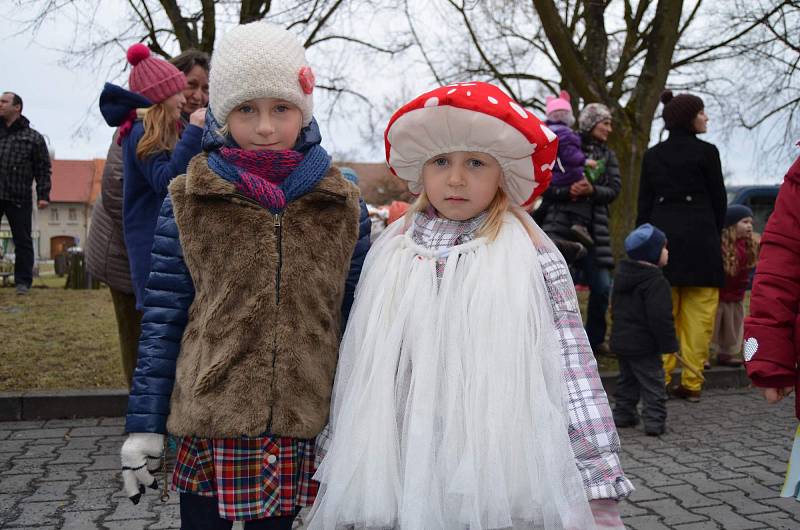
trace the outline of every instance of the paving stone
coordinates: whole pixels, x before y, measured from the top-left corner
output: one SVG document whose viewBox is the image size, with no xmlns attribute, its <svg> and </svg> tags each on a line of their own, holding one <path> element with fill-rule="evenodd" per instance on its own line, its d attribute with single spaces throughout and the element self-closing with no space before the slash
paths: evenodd
<svg viewBox="0 0 800 530">
<path fill-rule="evenodd" d="M 176 509 L 176 506 L 168 505 L 164 505 L 159 507 L 154 508 L 154 510 L 158 516 L 158 519 L 156 523 L 148 527 L 148 530 L 165 530 L 180 529 L 180 517 L 179 510 Z"/>
<path fill-rule="evenodd" d="M 134 505 L 131 501 L 126 498 L 112 498 L 111 505 L 113 512 L 102 520 L 103 524 L 107 524 L 111 521 L 134 519 L 142 519 L 146 518 L 155 519 L 157 514 L 151 508 L 155 501 L 158 501 L 158 495 L 150 495 L 148 491 L 142 498 L 138 505 Z"/>
<path fill-rule="evenodd" d="M 0 452 L 21 452 L 27 447 L 28 443 L 26 440 L 2 440 L 0 443 Z"/>
<path fill-rule="evenodd" d="M 102 516 L 104 512 L 100 510 L 95 511 L 62 512 L 64 523 L 60 530 L 85 530 L 99 527 L 98 519 Z"/>
<path fill-rule="evenodd" d="M 95 436 L 104 436 L 119 435 L 124 432 L 123 426 L 95 426 L 93 427 L 80 427 L 74 428 L 69 431 L 70 437 Z"/>
<path fill-rule="evenodd" d="M 2 522 L 11 519 L 11 515 L 16 505 L 24 496 L 22 493 L 10 494 L 0 493 L 0 527 L 2 527 Z"/>
<path fill-rule="evenodd" d="M 682 483 L 681 481 L 664 474 L 657 467 L 645 467 L 643 468 L 636 469 L 635 475 L 639 478 L 640 482 L 651 488 L 655 488 L 663 486 L 677 485 Z"/>
<path fill-rule="evenodd" d="M 777 474 L 762 467 L 758 466 L 753 466 L 745 468 L 740 468 L 737 470 L 755 479 L 762 484 L 769 487 L 773 487 L 777 486 L 775 489 L 777 495 L 780 490 L 784 481 L 784 476 L 781 474 Z"/>
<path fill-rule="evenodd" d="M 800 502 L 793 498 L 783 498 L 777 497 L 772 499 L 765 499 L 761 502 L 775 507 L 788 514 L 800 522 Z"/>
<path fill-rule="evenodd" d="M 86 427 L 97 426 L 101 421 L 97 418 L 76 418 L 72 419 L 55 419 L 47 420 L 43 427 L 50 428 L 54 428 L 65 427 L 69 428 Z"/>
<path fill-rule="evenodd" d="M 723 528 L 713 521 L 704 521 L 699 523 L 693 523 L 683 524 L 671 526 L 673 528 L 679 530 L 705 530 L 718 529 Z"/>
<path fill-rule="evenodd" d="M 49 481 L 75 481 L 76 483 L 82 480 L 83 478 L 80 474 L 76 466 L 72 464 L 68 464 L 64 465 L 46 465 L 46 474 L 40 479 L 44 482 Z"/>
<path fill-rule="evenodd" d="M 10 436 L 11 432 L 12 431 L 6 430 L 0 430 L 0 440 L 4 440 Z"/>
<path fill-rule="evenodd" d="M 0 493 L 22 493 L 33 489 L 33 481 L 41 477 L 41 474 L 17 474 L 19 475 L 0 476 Z"/>
<path fill-rule="evenodd" d="M 759 521 L 753 521 L 736 514 L 730 506 L 724 505 L 716 506 L 700 508 L 695 509 L 695 512 L 700 513 L 707 516 L 718 523 L 726 530 L 746 530 L 763 528 L 763 523 Z"/>
<path fill-rule="evenodd" d="M 135 520 L 130 520 L 107 522 L 103 522 L 102 527 L 107 530 L 143 530 L 154 521 L 150 520 L 144 519 L 137 519 Z"/>
<path fill-rule="evenodd" d="M 111 505 L 111 497 L 116 491 L 116 489 L 106 488 L 98 488 L 94 489 L 74 489 L 71 491 L 72 501 L 64 507 L 64 513 L 71 511 L 80 511 L 109 510 Z"/>
<path fill-rule="evenodd" d="M 71 485 L 69 482 L 46 482 L 37 486 L 35 494 L 27 498 L 25 502 L 54 501 L 64 501 L 72 499 L 67 493 Z"/>
<path fill-rule="evenodd" d="M 749 457 L 743 460 L 758 464 L 766 468 L 773 473 L 781 474 L 785 473 L 788 460 L 788 457 L 781 461 L 771 455 L 765 455 L 761 456 Z"/>
<path fill-rule="evenodd" d="M 643 508 L 638 507 L 637 505 L 632 502 L 627 500 L 623 500 L 619 505 L 620 512 L 621 516 L 625 519 L 628 517 L 644 515 L 648 515 L 649 511 Z"/>
<path fill-rule="evenodd" d="M 783 512 L 770 512 L 772 513 L 760 514 L 755 514 L 748 517 L 750 519 L 758 521 L 767 524 L 769 528 L 780 530 L 796 530 L 798 526 L 798 521 L 792 518 L 787 514 Z"/>
<path fill-rule="evenodd" d="M 74 450 L 87 449 L 91 450 L 96 451 L 98 447 L 98 443 L 97 439 L 89 437 L 80 437 L 76 438 L 70 438 L 60 449 L 67 450 Z"/>
<path fill-rule="evenodd" d="M 7 453 L 0 453 L 0 468 L 6 468 L 11 466 L 15 460 L 17 460 L 24 453 L 18 452 L 9 452 Z"/>
<path fill-rule="evenodd" d="M 669 530 L 669 527 L 661 523 L 659 516 L 649 515 L 651 516 L 638 516 L 625 519 L 624 523 L 628 529 L 637 530 Z"/>
<path fill-rule="evenodd" d="M 46 457 L 48 459 L 52 459 L 58 456 L 56 450 L 63 446 L 63 443 L 59 444 L 48 443 L 48 444 L 35 445 L 31 444 L 27 446 L 25 452 L 19 455 L 19 458 L 25 459 Z"/>
<path fill-rule="evenodd" d="M 114 470 L 119 471 L 121 467 L 120 454 L 112 454 L 110 455 L 95 455 L 91 457 L 92 464 L 83 468 L 83 471 L 88 472 L 98 470 Z"/>
<path fill-rule="evenodd" d="M 20 502 L 17 506 L 19 510 L 19 514 L 17 518 L 9 522 L 7 526 L 28 526 L 40 528 L 46 525 L 55 525 L 59 523 L 56 514 L 63 503 L 56 501 L 49 501 L 45 502 Z"/>
<path fill-rule="evenodd" d="M 69 429 L 67 428 L 54 428 L 46 429 L 39 428 L 35 429 L 19 430 L 12 433 L 9 439 L 13 440 L 18 439 L 30 439 L 37 440 L 55 438 L 63 439 Z M 45 443 L 53 443 L 49 441 Z"/>
<path fill-rule="evenodd" d="M 778 489 L 774 489 L 763 486 L 751 478 L 744 479 L 734 479 L 723 482 L 727 485 L 743 492 L 751 499 L 758 500 L 770 498 L 775 498 L 779 493 Z"/>
<path fill-rule="evenodd" d="M 707 519 L 706 517 L 690 512 L 679 506 L 676 499 L 666 498 L 663 499 L 638 503 L 638 505 L 648 509 L 662 517 L 664 521 L 668 521 L 672 525 L 686 523 L 703 521 Z"/>
<path fill-rule="evenodd" d="M 700 472 L 676 475 L 675 478 L 682 480 L 691 484 L 700 493 L 705 494 L 713 492 L 726 491 L 730 491 L 736 489 L 734 486 L 722 481 L 713 480 L 705 474 Z M 732 479 L 735 480 L 748 480 L 746 479 Z"/>
<path fill-rule="evenodd" d="M 125 417 L 113 417 L 111 418 L 103 418 L 99 421 L 101 426 L 124 426 L 125 422 Z"/>
<path fill-rule="evenodd" d="M 658 490 L 678 500 L 681 507 L 689 509 L 702 506 L 711 506 L 723 503 L 718 497 L 711 497 L 700 494 L 692 485 L 686 484 L 681 485 L 660 487 Z M 719 495 L 725 495 L 724 493 Z"/>
<path fill-rule="evenodd" d="M 643 485 L 638 478 L 634 478 L 632 481 L 636 490 L 631 494 L 630 498 L 632 501 L 639 502 L 663 498 L 667 495 L 666 494 Z"/>
<path fill-rule="evenodd" d="M 91 464 L 93 460 L 89 457 L 93 449 L 78 449 L 74 450 L 63 450 L 58 452 L 58 458 L 49 463 L 55 465 L 64 464 Z"/>
<path fill-rule="evenodd" d="M 17 474 L 44 474 L 45 470 L 44 467 L 45 461 L 42 459 L 17 459 L 11 463 L 11 467 L 1 473 L 0 474 L 1 477 Z"/>
<path fill-rule="evenodd" d="M 43 420 L 34 420 L 32 421 L 0 422 L 0 426 L 4 428 L 12 431 L 16 431 L 28 429 L 38 429 L 44 426 L 46 422 Z"/>
<path fill-rule="evenodd" d="M 101 471 L 94 471 L 89 473 L 85 473 L 83 480 L 74 489 L 114 488 L 122 489 L 122 485 L 121 472 L 118 470 L 105 470 Z"/>
</svg>

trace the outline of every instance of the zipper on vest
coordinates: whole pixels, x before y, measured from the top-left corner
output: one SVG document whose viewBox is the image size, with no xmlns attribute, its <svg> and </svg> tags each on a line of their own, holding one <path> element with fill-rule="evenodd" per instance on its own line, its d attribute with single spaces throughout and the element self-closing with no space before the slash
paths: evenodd
<svg viewBox="0 0 800 530">
<path fill-rule="evenodd" d="M 276 267 L 275 286 L 275 297 L 277 309 L 279 312 L 280 298 L 282 260 L 282 213 L 273 214 L 273 222 L 276 239 L 276 247 L 278 259 Z M 272 428 L 272 422 L 274 415 L 275 399 L 275 387 L 276 375 L 275 373 L 278 349 L 277 338 L 277 334 L 274 339 L 273 348 L 272 371 L 272 380 L 271 389 L 273 397 L 271 407 L 267 428 L 267 432 L 271 434 Z"/>
</svg>

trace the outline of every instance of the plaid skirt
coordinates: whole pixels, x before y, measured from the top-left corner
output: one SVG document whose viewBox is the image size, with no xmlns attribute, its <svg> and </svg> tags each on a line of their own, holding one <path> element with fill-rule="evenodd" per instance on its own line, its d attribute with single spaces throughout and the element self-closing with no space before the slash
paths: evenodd
<svg viewBox="0 0 800 530">
<path fill-rule="evenodd" d="M 285 437 L 262 436 L 221 439 L 211 439 L 188 437 L 179 440 L 176 466 L 172 478 L 172 487 L 179 492 L 217 498 L 219 516 L 224 519 L 245 521 L 296 514 L 296 508 L 313 505 L 319 484 L 311 479 L 314 473 L 315 441 Z"/>
</svg>

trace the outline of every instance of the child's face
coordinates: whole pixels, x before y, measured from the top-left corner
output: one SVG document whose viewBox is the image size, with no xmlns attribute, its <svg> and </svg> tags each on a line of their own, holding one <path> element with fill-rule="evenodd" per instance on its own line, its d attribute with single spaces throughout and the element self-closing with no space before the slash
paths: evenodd
<svg viewBox="0 0 800 530">
<path fill-rule="evenodd" d="M 668 264 L 669 254 L 667 246 L 665 245 L 662 249 L 658 264 L 659 267 L 664 267 Z"/>
<path fill-rule="evenodd" d="M 745 217 L 739 221 L 736 225 L 736 235 L 737 239 L 740 238 L 750 237 L 753 232 L 753 221 L 752 217 Z"/>
<path fill-rule="evenodd" d="M 179 120 L 181 116 L 181 112 L 186 102 L 186 100 L 182 91 L 168 98 L 162 102 L 163 106 L 169 111 L 171 117 L 175 120 Z"/>
<path fill-rule="evenodd" d="M 227 123 L 231 136 L 242 149 L 252 151 L 279 150 L 289 150 L 295 145 L 302 126 L 302 113 L 298 107 L 286 101 L 273 98 L 259 98 L 243 102 L 235 107 L 228 116 Z"/>
<path fill-rule="evenodd" d="M 486 210 L 496 195 L 501 183 L 502 171 L 496 159 L 487 153 L 458 151 L 435 156 L 424 164 L 422 172 L 423 185 L 427 196 L 431 203 L 442 216 L 454 220 L 466 220 L 474 217 Z"/>
</svg>

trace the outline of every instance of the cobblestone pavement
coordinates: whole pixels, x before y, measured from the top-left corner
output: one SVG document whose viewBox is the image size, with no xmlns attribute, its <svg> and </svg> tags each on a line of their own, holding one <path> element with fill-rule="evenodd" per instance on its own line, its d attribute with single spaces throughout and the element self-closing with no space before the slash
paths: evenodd
<svg viewBox="0 0 800 530">
<path fill-rule="evenodd" d="M 621 430 L 624 468 L 638 489 L 622 507 L 624 519 L 630 529 L 654 530 L 665 529 L 800 529 L 800 501 L 778 498 L 795 424 L 792 398 L 770 408 L 752 390 L 708 391 L 699 405 L 670 400 L 668 433 L 660 438 L 647 437 L 634 428 Z M 180 528 L 176 494 L 164 505 L 150 489 L 138 507 L 133 505 L 121 494 L 118 453 L 123 439 L 121 418 L 0 423 L 0 528 L 63 529 L 156 530 Z"/>
</svg>

